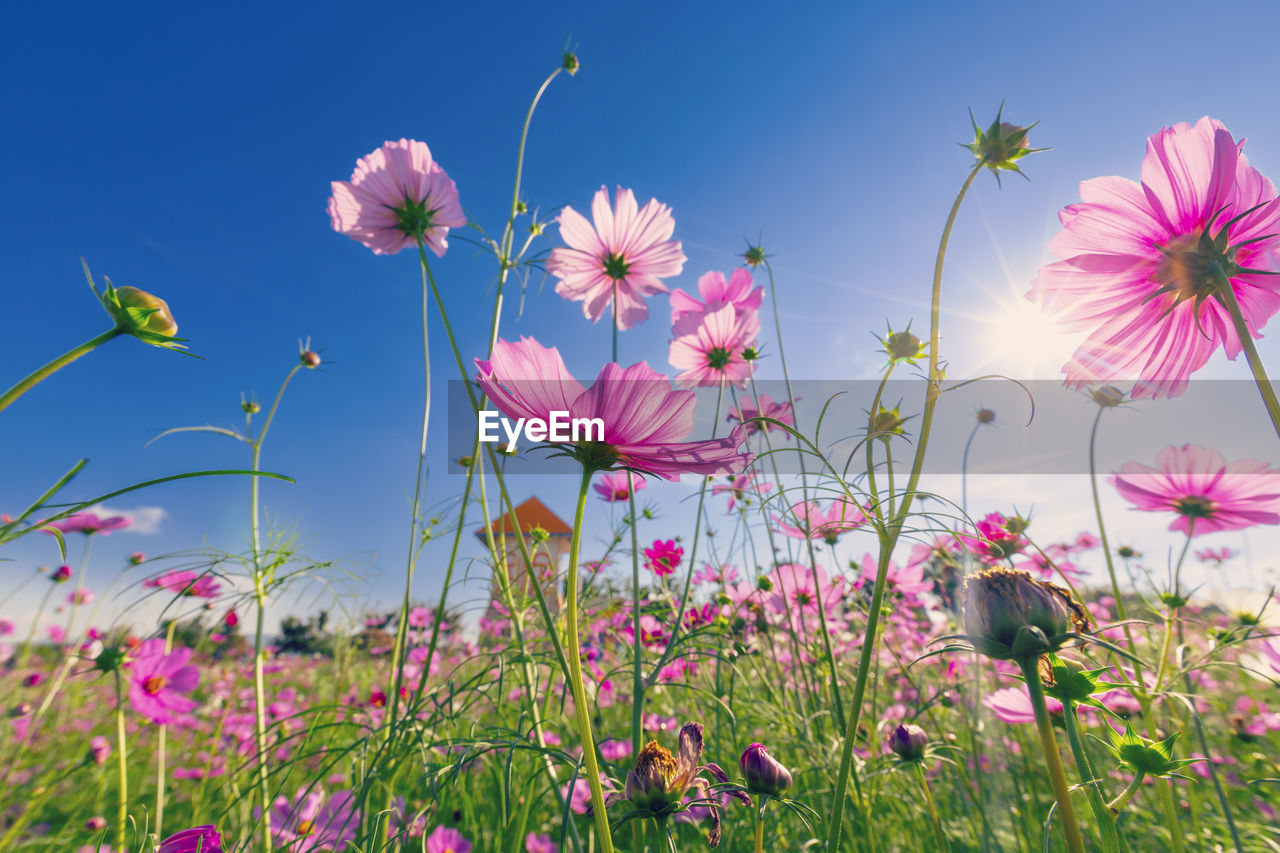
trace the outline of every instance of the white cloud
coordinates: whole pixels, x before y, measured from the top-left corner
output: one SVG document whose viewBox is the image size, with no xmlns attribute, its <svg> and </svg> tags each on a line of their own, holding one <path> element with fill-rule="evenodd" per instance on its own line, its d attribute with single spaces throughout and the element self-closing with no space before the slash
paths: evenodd
<svg viewBox="0 0 1280 853">
<path fill-rule="evenodd" d="M 167 516 L 166 510 L 158 506 L 142 506 L 131 509 L 108 507 L 99 503 L 88 510 L 101 516 L 120 516 L 130 519 L 130 526 L 118 532 L 125 533 L 133 533 L 147 535 L 154 535 L 160 533 L 160 524 Z"/>
</svg>

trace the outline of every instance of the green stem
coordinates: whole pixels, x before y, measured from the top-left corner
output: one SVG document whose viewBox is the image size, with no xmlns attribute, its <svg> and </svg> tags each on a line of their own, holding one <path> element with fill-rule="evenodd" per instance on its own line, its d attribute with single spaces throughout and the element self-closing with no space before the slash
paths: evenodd
<svg viewBox="0 0 1280 853">
<path fill-rule="evenodd" d="M 570 671 L 570 684 L 591 797 L 596 828 L 599 836 L 601 853 L 614 853 L 591 727 L 589 707 L 581 672 L 581 649 L 578 619 L 578 564 L 585 510 L 591 479 L 595 472 L 584 466 L 571 540 L 566 590 L 566 612 L 567 654 Z"/>
<path fill-rule="evenodd" d="M 914 767 L 922 791 L 924 795 L 932 826 L 938 851 L 945 853 L 950 849 L 945 835 L 942 830 L 939 817 L 931 790 L 921 762 L 917 762 Z"/>
<path fill-rule="evenodd" d="M 931 301 L 931 326 L 928 381 L 915 456 L 910 476 L 895 517 L 881 536 L 877 575 L 868 622 L 860 655 L 854 691 L 848 715 L 841 756 L 841 770 L 836 782 L 835 796 L 828 822 L 829 828 L 825 850 L 829 853 L 838 853 L 849 777 L 853 771 L 852 754 L 874 648 L 874 640 L 891 555 L 914 497 L 923 468 L 924 459 L 941 382 L 938 353 L 942 270 L 951 232 L 963 199 L 982 167 L 980 162 L 970 172 L 955 199 L 945 224 L 936 258 Z"/>
<path fill-rule="evenodd" d="M 1101 417 L 1106 408 L 1100 406 L 1091 429 L 1089 444 L 1089 464 L 1090 482 L 1095 513 L 1098 526 L 1099 538 L 1110 580 L 1112 591 L 1116 604 L 1116 613 L 1121 621 L 1127 621 L 1126 607 L 1119 586 L 1103 516 L 1096 467 L 1096 443 Z M 1126 623 L 1124 630 L 1130 654 L 1137 658 L 1136 646 L 1130 626 Z M 1141 684 L 1141 673 L 1135 673 L 1137 682 Z"/>
<path fill-rule="evenodd" d="M 1191 713 L 1198 742 L 1205 757 L 1213 786 L 1231 836 L 1236 853 L 1243 853 L 1244 848 L 1233 816 L 1230 802 L 1223 787 L 1211 755 L 1203 724 L 1198 711 L 1192 708 Z M 1184 684 L 1188 697 L 1195 694 L 1189 671 L 1184 676 Z M 1180 645 L 1184 640 L 1181 621 L 1178 625 L 1178 641 Z"/>
<path fill-rule="evenodd" d="M 631 480 L 632 474 L 629 470 L 624 472 L 628 478 L 629 523 L 631 537 L 632 557 L 633 657 L 632 734 L 633 755 L 639 756 L 643 731 L 643 709 L 645 689 L 643 670 L 643 652 L 640 598 L 639 553 L 634 488 Z"/>
<path fill-rule="evenodd" d="M 1259 391 L 1277 435 L 1280 436 L 1280 401 L 1262 363 L 1230 281 L 1224 273 L 1217 271 L 1218 285 L 1217 294 L 1230 316 L 1238 339 L 1243 350 Z"/>
<path fill-rule="evenodd" d="M 162 724 L 158 726 L 157 753 L 157 783 L 154 833 L 158 839 L 163 838 L 162 826 L 164 813 L 166 789 L 166 764 L 167 726 Z M 177 624 L 175 620 L 170 620 L 166 635 L 164 651 L 167 656 L 172 650 L 173 640 Z"/>
<path fill-rule="evenodd" d="M 117 850 L 127 851 L 128 789 L 126 729 L 121 678 L 120 672 L 117 668 L 115 676 L 116 710 L 119 795 L 116 832 Z"/>
<path fill-rule="evenodd" d="M 1133 796 L 1141 789 L 1146 774 L 1140 770 L 1135 775 L 1130 784 L 1115 798 L 1106 804 L 1108 809 L 1114 812 L 1117 812 L 1124 807 Z"/>
<path fill-rule="evenodd" d="M 60 369 L 92 351 L 92 350 L 123 333 L 120 328 L 114 328 L 77 346 L 33 372 L 13 386 L 0 397 L 0 412 L 5 409 L 30 389 Z"/>
<path fill-rule="evenodd" d="M 1084 748 L 1076 718 L 1076 702 L 1064 703 L 1064 722 L 1075 764 L 1082 779 L 1099 832 L 1105 853 L 1120 853 L 1120 844 L 1115 821 L 1115 814 L 1107 809 L 1101 789 L 1101 782 L 1094 773 Z"/>
<path fill-rule="evenodd" d="M 763 853 L 764 825 L 764 818 L 765 798 L 762 794 L 759 807 L 754 810 L 754 853 Z"/>
<path fill-rule="evenodd" d="M 1084 853 L 1085 849 L 1083 839 L 1077 823 L 1046 704 L 1037 664 L 1037 658 L 1033 657 L 1019 661 L 1029 693 L 1047 769 L 1058 804 L 1058 811 L 1066 837 L 1068 849 L 1073 853 Z"/>
<path fill-rule="evenodd" d="M 415 479 L 414 495 L 411 506 L 411 519 L 405 577 L 405 589 L 399 613 L 391 663 L 392 669 L 390 681 L 392 689 L 388 699 L 387 733 L 389 738 L 394 729 L 400 702 L 400 691 L 403 675 L 403 659 L 405 655 L 408 628 L 407 619 L 411 603 L 414 576 L 419 548 L 419 518 L 431 403 L 430 357 L 428 331 L 428 315 L 429 293 L 428 285 L 429 265 L 421 238 L 418 242 L 421 272 L 421 305 L 422 351 L 424 367 L 424 403 L 422 413 L 420 443 Z"/>
</svg>

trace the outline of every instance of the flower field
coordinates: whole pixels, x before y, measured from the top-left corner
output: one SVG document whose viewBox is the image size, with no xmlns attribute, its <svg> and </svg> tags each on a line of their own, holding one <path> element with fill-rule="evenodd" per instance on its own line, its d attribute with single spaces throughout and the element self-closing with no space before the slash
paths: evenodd
<svg viewBox="0 0 1280 853">
<path fill-rule="evenodd" d="M 170 472 L 97 486 L 83 459 L 42 480 L 4 480 L 0 503 L 0 697 L 0 851 L 80 853 L 673 853 L 677 851 L 1018 851 L 1280 851 L 1280 597 L 1253 565 L 1272 567 L 1269 535 L 1280 517 L 1280 404 L 1258 341 L 1280 308 L 1280 196 L 1240 137 L 1214 116 L 1150 127 L 1148 138 L 1108 138 L 1123 176 L 1072 175 L 1044 241 L 1045 259 L 1018 294 L 1072 337 L 1074 351 L 1051 383 L 998 364 L 979 374 L 953 371 L 948 345 L 977 326 L 976 311 L 954 305 L 957 229 L 983 218 L 1052 157 L 1050 134 L 1010 104 L 953 125 L 965 148 L 944 203 L 916 218 L 932 277 L 893 283 L 907 301 L 882 331 L 851 311 L 838 334 L 874 357 L 859 381 L 819 383 L 805 357 L 816 324 L 787 313 L 811 301 L 782 264 L 786 249 L 761 239 L 722 248 L 719 268 L 696 267 L 679 208 L 609 175 L 540 200 L 528 192 L 543 100 L 591 77 L 572 44 L 528 88 L 505 159 L 470 187 L 442 145 L 388 127 L 335 174 L 308 175 L 324 251 L 414 293 L 414 312 L 388 307 L 381 327 L 315 346 L 306 338 L 263 395 L 244 394 L 234 424 L 181 422 L 145 393 L 117 400 L 122 413 L 154 405 L 152 442 L 190 455 Z M 384 368 L 415 412 L 396 483 L 381 483 L 404 550 L 379 553 L 382 579 L 316 548 L 263 504 L 279 490 L 308 488 L 288 463 L 311 423 L 286 419 L 292 402 L 364 339 L 413 338 L 414 360 Z M 57 328 L 0 362 L 0 425 L 57 394 L 61 383 L 122 347 L 195 371 L 202 342 L 163 285 L 115 286 L 90 257 L 81 262 L 105 330 L 77 345 Z M 114 508 L 196 485 L 210 494 L 209 534 L 170 553 L 119 549 L 153 519 Z M 1195 398 L 1208 369 L 1237 381 L 1209 433 L 1172 407 Z M 1171 442 L 1131 439 L 1152 423 L 1188 427 Z M 556 323 L 529 322 L 525 303 L 572 308 Z M 1018 436 L 1040 419 L 1059 437 L 1028 449 Z M 1040 475 L 1029 507 L 999 484 Z M 234 335 L 276 334 L 247 309 Z M 1070 469 L 1035 468 L 1037 452 L 1065 454 Z M 1011 405 L 951 405 L 976 389 Z M 350 464 L 337 444 L 315 451 L 323 466 Z M 1157 532 L 1133 545 L 1131 518 Z M 343 298 L 376 300 L 372 284 Z M 1070 473 L 1075 492 L 1047 475 Z"/>
</svg>

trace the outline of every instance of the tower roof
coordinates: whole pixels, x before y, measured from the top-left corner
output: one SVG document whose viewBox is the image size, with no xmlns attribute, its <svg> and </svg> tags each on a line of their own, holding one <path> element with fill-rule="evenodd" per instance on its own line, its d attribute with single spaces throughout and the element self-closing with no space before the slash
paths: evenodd
<svg viewBox="0 0 1280 853">
<path fill-rule="evenodd" d="M 527 532 L 535 527 L 543 529 L 553 537 L 570 536 L 573 529 L 561 519 L 536 497 L 532 496 L 515 508 L 515 514 L 519 521 L 522 532 Z M 510 514 L 505 514 L 490 525 L 489 529 L 494 533 L 513 534 L 514 528 Z M 478 538 L 485 540 L 485 527 L 475 531 Z"/>
</svg>

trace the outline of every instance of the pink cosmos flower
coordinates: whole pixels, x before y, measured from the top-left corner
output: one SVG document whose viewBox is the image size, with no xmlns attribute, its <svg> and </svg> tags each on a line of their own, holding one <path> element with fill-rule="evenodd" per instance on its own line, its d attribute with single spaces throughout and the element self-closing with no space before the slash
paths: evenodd
<svg viewBox="0 0 1280 853">
<path fill-rule="evenodd" d="M 402 139 L 397 142 L 387 141 L 382 147 L 359 159 L 350 181 L 333 181 L 328 207 L 333 229 L 360 242 L 377 254 L 394 254 L 417 245 L 419 240 L 440 258 L 446 253 L 448 228 L 466 226 L 466 219 L 460 204 L 455 183 L 433 159 L 428 146 L 421 141 Z"/>
<path fill-rule="evenodd" d="M 215 825 L 202 825 L 187 829 L 168 837 L 160 843 L 156 853 L 222 853 L 222 837 Z"/>
<path fill-rule="evenodd" d="M 674 379 L 679 387 L 713 386 L 728 382 L 742 389 L 752 373 L 753 361 L 747 358 L 747 350 L 754 350 L 755 340 L 761 327 L 755 311 L 736 316 L 733 305 L 726 305 L 709 313 L 688 318 L 676 326 L 692 324 L 691 331 L 672 339 L 669 344 L 669 361 L 679 372 Z"/>
<path fill-rule="evenodd" d="M 458 830 L 438 825 L 425 842 L 425 853 L 469 853 L 472 849 L 472 844 L 462 836 Z"/>
<path fill-rule="evenodd" d="M 1237 552 L 1230 548 L 1225 547 L 1218 549 L 1209 548 L 1195 551 L 1194 556 L 1201 561 L 1219 567 L 1224 563 L 1236 556 Z"/>
<path fill-rule="evenodd" d="M 420 606 L 414 606 L 410 610 L 407 616 L 407 623 L 409 627 L 416 628 L 425 628 L 431 625 L 432 615 L 432 611 L 428 608 Z"/>
<path fill-rule="evenodd" d="M 769 492 L 773 487 L 772 483 L 758 481 L 758 477 L 754 469 L 749 469 L 734 477 L 729 478 L 729 483 L 715 484 L 712 489 L 713 496 L 723 494 L 730 494 L 726 512 L 732 513 L 738 501 L 742 501 L 749 495 L 763 495 Z"/>
<path fill-rule="evenodd" d="M 633 492 L 637 492 L 647 487 L 647 483 L 642 476 L 630 471 L 605 472 L 601 477 L 601 481 L 593 486 L 594 490 L 607 502 L 614 502 L 627 501 Z"/>
<path fill-rule="evenodd" d="M 583 315 L 597 323 L 617 296 L 617 329 L 626 330 L 647 319 L 649 312 L 645 297 L 669 291 L 660 279 L 680 274 L 686 259 L 679 241 L 673 241 L 674 221 L 669 208 L 652 199 L 640 210 L 631 189 L 616 188 L 614 208 L 610 208 L 607 190 L 603 185 L 593 198 L 592 211 L 594 226 L 570 206 L 563 207 L 558 219 L 561 236 L 568 248 L 553 248 L 547 262 L 547 272 L 559 279 L 555 291 L 565 299 L 583 302 Z"/>
<path fill-rule="evenodd" d="M 780 532 L 789 537 L 801 539 L 822 539 L 834 545 L 839 536 L 864 524 L 869 519 L 864 508 L 842 497 L 833 501 L 827 510 L 823 510 L 817 501 L 802 502 L 791 507 L 791 512 L 795 519 L 794 526 L 775 514 L 774 521 Z"/>
<path fill-rule="evenodd" d="M 671 320 L 674 336 L 679 337 L 691 333 L 697 328 L 702 317 L 728 305 L 734 307 L 735 317 L 758 313 L 763 297 L 763 287 L 752 288 L 752 276 L 747 270 L 740 268 L 734 270 L 728 280 L 718 271 L 707 272 L 698 279 L 699 299 L 680 289 L 674 290 L 670 296 L 672 311 Z"/>
<path fill-rule="evenodd" d="M 571 377 L 557 349 L 545 347 L 527 336 L 516 343 L 499 340 L 488 361 L 476 359 L 479 384 L 496 408 L 509 418 L 537 418 L 550 423 L 552 412 L 568 412 L 570 418 L 598 418 L 604 423 L 604 442 L 582 441 L 567 447 L 584 464 L 601 470 L 626 467 L 674 480 L 682 473 L 708 474 L 735 474 L 749 463 L 751 456 L 738 450 L 745 437 L 739 426 L 726 438 L 692 442 L 680 442 L 692 430 L 695 400 L 693 391 L 672 391 L 667 379 L 643 362 L 624 368 L 614 363 L 606 364 L 589 390 Z"/>
<path fill-rule="evenodd" d="M 1246 459 L 1228 463 L 1218 451 L 1194 444 L 1186 444 L 1181 447 L 1167 446 L 1158 454 L 1155 469 L 1132 461 L 1127 463 L 1110 479 L 1120 494 L 1140 511 L 1177 513 L 1168 529 L 1198 536 L 1219 531 L 1244 529 L 1255 525 L 1280 523 L 1280 479 L 1271 479 L 1280 473 L 1261 461 Z"/>
<path fill-rule="evenodd" d="M 91 590 L 84 588 L 79 588 L 68 594 L 67 599 L 67 603 L 75 605 L 85 605 L 91 603 L 94 599 L 94 594 Z"/>
<path fill-rule="evenodd" d="M 1280 308 L 1278 284 L 1264 272 L 1275 270 L 1280 250 L 1280 209 L 1273 184 L 1248 164 L 1241 147 L 1219 121 L 1204 116 L 1193 126 L 1181 122 L 1149 137 L 1140 184 L 1121 177 L 1100 177 L 1081 183 L 1082 203 L 1067 206 L 1059 216 L 1064 228 L 1049 245 L 1061 260 L 1043 267 L 1027 296 L 1060 315 L 1069 328 L 1090 333 L 1063 370 L 1067 385 L 1078 388 L 1119 378 L 1138 378 L 1132 397 L 1171 397 L 1183 394 L 1190 374 L 1201 368 L 1221 345 L 1234 360 L 1242 347 L 1219 293 L 1226 279 L 1240 304 L 1250 335 L 1261 337 L 1259 330 Z"/>
<path fill-rule="evenodd" d="M 195 689 L 199 682 L 199 669 L 189 663 L 193 653 L 189 648 L 179 647 L 165 654 L 165 639 L 154 638 L 141 643 L 131 657 L 132 663 L 129 688 L 130 703 L 135 711 L 158 724 L 174 723 L 178 715 L 189 713 L 196 708 L 198 703 L 184 695 Z"/>
<path fill-rule="evenodd" d="M 313 851 L 340 851 L 346 849 L 347 842 L 354 840 L 359 821 L 352 808 L 353 794 L 349 791 L 339 792 L 328 798 L 320 791 L 301 788 L 292 802 L 280 795 L 272 804 L 271 831 L 275 843 L 291 853 L 309 853 Z M 255 818 L 260 817 L 260 809 L 255 809 Z"/>
<path fill-rule="evenodd" d="M 647 567 L 660 577 L 673 574 L 681 562 L 684 550 L 672 540 L 662 541 L 656 539 L 651 547 L 644 549 Z"/>
<path fill-rule="evenodd" d="M 761 417 L 769 418 L 792 427 L 796 424 L 790 402 L 774 401 L 771 395 L 761 393 L 756 400 L 743 399 L 740 406 L 729 410 L 726 420 L 743 424 L 749 436 L 762 430 L 761 424 L 753 419 Z M 767 423 L 763 425 L 766 432 L 778 431 L 782 428 L 772 423 Z M 790 435 L 784 431 L 784 437 L 789 440 Z"/>
<path fill-rule="evenodd" d="M 983 699 L 983 704 L 993 711 L 998 718 L 1006 723 L 1017 724 L 1035 723 L 1034 712 L 1029 695 L 1024 687 L 1009 687 L 993 691 Z M 1045 697 L 1046 705 L 1050 714 L 1059 714 L 1064 710 L 1060 701 L 1051 697 Z"/>
<path fill-rule="evenodd" d="M 220 593 L 220 582 L 210 575 L 192 570 L 172 570 L 162 575 L 146 580 L 143 585 L 149 588 L 165 589 L 181 596 L 208 598 L 216 598 Z"/>
<path fill-rule="evenodd" d="M 1009 518 L 998 512 L 992 512 L 975 524 L 978 535 L 976 537 L 958 533 L 957 538 L 984 563 L 989 565 L 1007 560 L 1022 550 L 1026 546 L 1026 541 L 1019 531 L 1026 524 L 1019 519 Z"/>
<path fill-rule="evenodd" d="M 558 845 L 552 841 L 550 835 L 531 832 L 526 836 L 525 846 L 527 853 L 558 853 L 559 849 Z"/>
<path fill-rule="evenodd" d="M 127 528 L 132 523 L 129 518 L 122 516 L 102 516 L 92 512 L 73 513 L 60 520 L 52 522 L 44 526 L 54 528 L 63 533 L 79 532 L 88 535 L 99 533 L 108 534 L 114 530 Z"/>
</svg>

